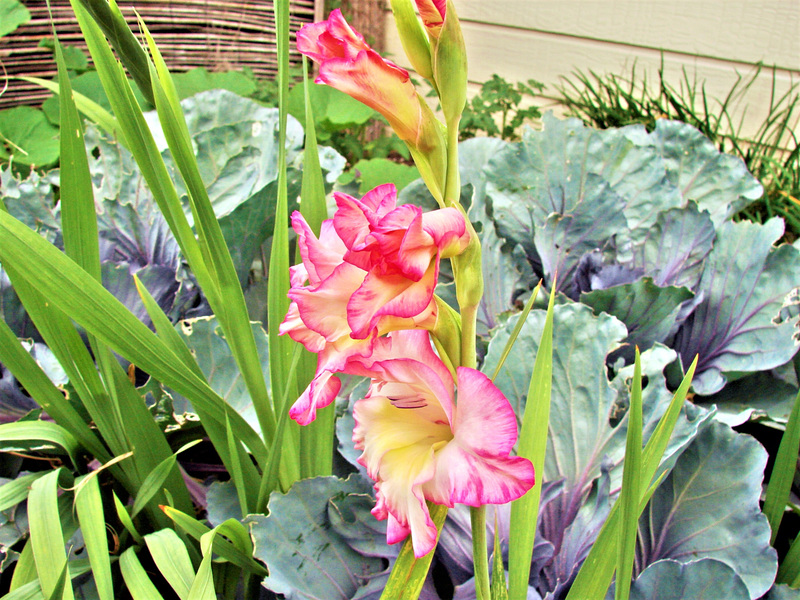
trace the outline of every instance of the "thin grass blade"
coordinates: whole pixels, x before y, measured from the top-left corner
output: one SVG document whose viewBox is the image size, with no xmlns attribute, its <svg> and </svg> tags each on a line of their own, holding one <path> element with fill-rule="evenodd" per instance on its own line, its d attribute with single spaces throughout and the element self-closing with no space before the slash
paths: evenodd
<svg viewBox="0 0 800 600">
<path fill-rule="evenodd" d="M 159 491 L 176 465 L 178 455 L 188 449 L 198 444 L 202 440 L 196 439 L 182 446 L 178 451 L 162 460 L 147 476 L 140 487 L 132 508 L 131 518 L 135 518 L 138 514 Z M 170 486 L 170 492 L 174 495 L 176 491 L 175 486 Z"/>
<path fill-rule="evenodd" d="M 122 503 L 119 499 L 116 493 L 112 491 L 112 494 L 116 513 L 122 524 L 131 535 L 136 543 L 140 545 L 144 542 L 143 538 L 137 530 L 126 507 Z"/>
<path fill-rule="evenodd" d="M 541 280 L 534 289 L 530 297 L 519 316 L 516 324 L 502 352 L 497 365 L 491 377 L 493 382 L 499 374 L 527 318 L 535 302 L 542 285 Z"/>
<path fill-rule="evenodd" d="M 200 378 L 205 378 L 203 373 L 194 356 L 167 316 L 137 276 L 134 273 L 133 277 L 139 295 L 160 339 L 184 364 L 188 369 L 192 371 Z"/>
<path fill-rule="evenodd" d="M 492 559 L 492 576 L 490 592 L 490 596 L 491 600 L 509 600 L 508 590 L 506 581 L 505 568 L 503 560 L 503 556 L 498 525 L 497 511 L 495 508 L 495 525 L 494 530 L 495 532 Z"/>
</svg>

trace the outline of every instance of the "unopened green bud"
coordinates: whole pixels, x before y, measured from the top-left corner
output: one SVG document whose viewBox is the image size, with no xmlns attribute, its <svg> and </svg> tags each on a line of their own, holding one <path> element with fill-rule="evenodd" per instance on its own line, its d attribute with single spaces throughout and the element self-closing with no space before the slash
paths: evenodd
<svg viewBox="0 0 800 600">
<path fill-rule="evenodd" d="M 421 76 L 433 82 L 433 70 L 430 43 L 421 23 L 414 10 L 411 0 L 391 0 L 391 6 L 402 45 L 407 56 L 414 70 Z"/>
<path fill-rule="evenodd" d="M 465 45 L 459 21 L 452 0 L 448 0 L 444 22 L 437 42 L 434 46 L 433 67 L 433 74 L 439 93 L 441 106 L 448 127 L 457 125 L 466 102 L 467 84 L 467 59 Z"/>
</svg>

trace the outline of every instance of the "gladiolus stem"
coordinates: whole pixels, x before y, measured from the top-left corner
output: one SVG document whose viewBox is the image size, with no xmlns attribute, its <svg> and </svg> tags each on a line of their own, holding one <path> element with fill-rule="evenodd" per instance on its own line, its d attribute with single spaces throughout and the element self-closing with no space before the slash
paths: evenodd
<svg viewBox="0 0 800 600">
<path fill-rule="evenodd" d="M 487 554 L 486 525 L 486 505 L 470 508 L 471 518 L 473 556 L 475 584 L 476 596 L 477 600 L 490 600 L 490 585 Z"/>
<path fill-rule="evenodd" d="M 461 308 L 462 327 L 461 334 L 461 366 L 472 368 L 477 368 L 476 343 L 476 325 L 478 305 L 463 306 Z"/>
<path fill-rule="evenodd" d="M 444 196 L 444 202 L 445 206 L 452 206 L 460 202 L 460 176 L 458 154 L 458 146 L 459 118 L 447 124 L 447 167 Z"/>
</svg>

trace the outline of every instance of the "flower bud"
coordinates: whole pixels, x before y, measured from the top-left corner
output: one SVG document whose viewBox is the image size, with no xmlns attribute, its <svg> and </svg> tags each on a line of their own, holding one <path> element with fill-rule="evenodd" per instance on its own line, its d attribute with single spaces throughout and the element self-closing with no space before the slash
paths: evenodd
<svg viewBox="0 0 800 600">
<path fill-rule="evenodd" d="M 439 93 L 443 113 L 448 127 L 456 126 L 459 120 L 466 102 L 467 78 L 467 61 L 465 45 L 458 17 L 453 6 L 452 0 L 448 0 L 447 8 L 437 42 L 434 46 L 433 67 L 434 77 Z"/>
<path fill-rule="evenodd" d="M 426 34 L 413 8 L 411 0 L 391 0 L 391 6 L 395 21 L 403 48 L 414 70 L 421 76 L 429 80 L 433 81 L 433 72 L 430 43 Z"/>
</svg>

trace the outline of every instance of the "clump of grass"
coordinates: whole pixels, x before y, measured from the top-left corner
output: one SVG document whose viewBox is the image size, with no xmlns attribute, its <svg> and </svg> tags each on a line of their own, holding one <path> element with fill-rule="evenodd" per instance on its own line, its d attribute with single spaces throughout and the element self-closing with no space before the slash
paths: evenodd
<svg viewBox="0 0 800 600">
<path fill-rule="evenodd" d="M 589 125 L 601 128 L 620 127 L 638 123 L 653 131 L 657 119 L 665 118 L 683 121 L 696 127 L 714 143 L 720 151 L 739 156 L 764 186 L 765 192 L 762 199 L 740 212 L 736 217 L 761 222 L 776 215 L 784 218 L 787 225 L 786 240 L 790 242 L 800 237 L 800 147 L 795 129 L 800 121 L 800 84 L 794 83 L 784 94 L 778 94 L 776 88 L 776 70 L 772 68 L 772 90 L 767 116 L 753 135 L 744 135 L 743 128 L 746 107 L 736 118 L 733 111 L 744 102 L 744 97 L 765 67 L 759 64 L 749 75 L 740 75 L 724 97 L 715 99 L 706 92 L 705 83 L 689 76 L 685 69 L 677 86 L 666 81 L 662 61 L 656 86 L 649 85 L 646 74 L 638 74 L 635 63 L 629 73 L 624 75 L 575 72 L 556 88 L 560 101 L 571 115 L 579 118 Z"/>
</svg>

